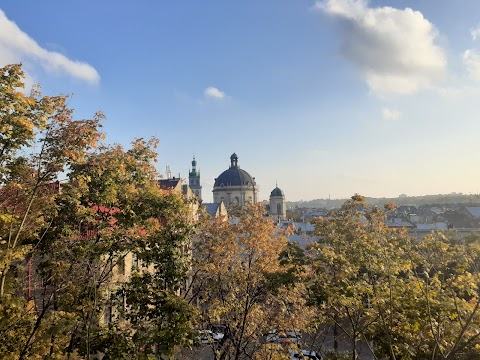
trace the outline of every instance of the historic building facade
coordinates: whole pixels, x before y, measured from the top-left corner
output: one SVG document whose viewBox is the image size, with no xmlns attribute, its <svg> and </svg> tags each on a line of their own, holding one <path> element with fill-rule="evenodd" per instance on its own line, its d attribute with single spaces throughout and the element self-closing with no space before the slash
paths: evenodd
<svg viewBox="0 0 480 360">
<path fill-rule="evenodd" d="M 270 215 L 279 220 L 286 220 L 286 204 L 284 192 L 280 189 L 277 184 L 275 189 L 271 192 L 269 201 Z"/>
<path fill-rule="evenodd" d="M 230 167 L 219 175 L 215 180 L 213 191 L 213 202 L 218 203 L 223 202 L 226 206 L 237 205 L 243 206 L 248 203 L 256 203 L 258 191 L 255 180 L 249 173 L 239 167 L 238 162 L 238 157 L 235 153 L 230 156 L 231 163 Z"/>
<path fill-rule="evenodd" d="M 233 153 L 230 158 L 230 164 L 229 168 L 221 173 L 215 180 L 213 191 L 213 204 L 203 204 L 208 209 L 217 209 L 219 203 L 227 207 L 236 205 L 243 206 L 249 203 L 254 203 L 258 202 L 258 188 L 255 179 L 246 171 L 239 167 L 237 154 Z M 269 215 L 273 217 L 277 220 L 286 220 L 286 206 L 285 193 L 277 186 L 270 193 L 269 203 L 265 205 Z M 189 173 L 189 186 L 194 194 L 198 197 L 200 203 L 202 203 L 202 197 L 201 193 L 202 187 L 200 181 L 200 173 L 197 168 L 197 163 L 194 156 L 192 163 L 192 167 Z"/>
</svg>

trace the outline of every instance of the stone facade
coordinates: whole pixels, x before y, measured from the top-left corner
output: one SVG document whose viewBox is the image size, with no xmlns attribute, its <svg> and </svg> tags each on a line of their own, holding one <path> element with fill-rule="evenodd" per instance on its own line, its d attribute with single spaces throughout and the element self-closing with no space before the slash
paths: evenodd
<svg viewBox="0 0 480 360">
<path fill-rule="evenodd" d="M 219 203 L 223 202 L 227 207 L 236 205 L 243 206 L 249 203 L 257 203 L 257 190 L 255 178 L 238 166 L 238 157 L 235 153 L 230 157 L 231 163 L 230 167 L 216 178 L 213 190 L 213 200 L 215 203 Z"/>
<path fill-rule="evenodd" d="M 278 186 L 271 192 L 270 196 L 270 200 L 269 204 L 270 208 L 270 215 L 274 217 L 275 219 L 280 220 L 285 220 L 286 218 L 286 205 L 285 196 L 282 190 L 278 188 Z"/>
</svg>

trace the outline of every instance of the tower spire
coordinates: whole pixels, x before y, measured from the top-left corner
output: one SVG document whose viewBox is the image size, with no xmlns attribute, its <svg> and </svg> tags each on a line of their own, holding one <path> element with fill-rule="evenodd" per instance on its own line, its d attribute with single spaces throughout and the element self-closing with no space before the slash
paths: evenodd
<svg viewBox="0 0 480 360">
<path fill-rule="evenodd" d="M 197 163 L 195 158 L 195 154 L 193 154 L 193 159 L 191 163 L 192 167 L 191 171 L 189 173 L 189 185 L 191 189 L 197 198 L 200 203 L 202 202 L 202 198 L 201 191 L 202 187 L 200 181 L 200 173 L 197 169 Z"/>
</svg>

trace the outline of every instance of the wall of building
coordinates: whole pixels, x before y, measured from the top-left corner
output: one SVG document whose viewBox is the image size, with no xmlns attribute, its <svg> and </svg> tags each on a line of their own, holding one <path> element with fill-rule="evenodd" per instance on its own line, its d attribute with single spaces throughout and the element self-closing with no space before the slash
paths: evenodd
<svg viewBox="0 0 480 360">
<path fill-rule="evenodd" d="M 270 197 L 270 214 L 281 220 L 285 220 L 286 218 L 286 205 L 284 197 Z M 280 212 L 278 211 L 278 207 L 280 204 Z"/>
<path fill-rule="evenodd" d="M 218 188 L 213 190 L 213 199 L 215 203 L 219 203 L 223 201 L 226 206 L 239 204 L 238 205 L 242 206 L 248 203 L 256 203 L 256 192 L 251 188 L 242 187 L 238 186 L 227 186 L 229 187 Z M 238 199 L 238 202 L 235 200 Z"/>
</svg>

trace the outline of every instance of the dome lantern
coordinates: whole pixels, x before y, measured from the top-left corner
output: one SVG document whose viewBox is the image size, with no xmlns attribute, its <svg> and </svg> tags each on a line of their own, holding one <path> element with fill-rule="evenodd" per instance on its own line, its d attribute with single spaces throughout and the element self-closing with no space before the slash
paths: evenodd
<svg viewBox="0 0 480 360">
<path fill-rule="evenodd" d="M 231 160 L 231 167 L 237 168 L 238 166 L 238 156 L 235 154 L 237 153 L 233 153 L 230 158 Z"/>
</svg>

